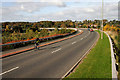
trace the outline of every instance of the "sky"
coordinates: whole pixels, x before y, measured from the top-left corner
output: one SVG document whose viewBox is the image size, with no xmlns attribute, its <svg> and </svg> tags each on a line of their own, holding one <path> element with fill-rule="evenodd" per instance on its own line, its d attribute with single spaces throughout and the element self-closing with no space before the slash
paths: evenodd
<svg viewBox="0 0 120 80">
<path fill-rule="evenodd" d="M 101 16 L 102 10 L 102 0 L 1 0 L 0 7 L 0 22 L 18 22 L 22 21 L 29 22 L 48 21 L 46 20 L 53 21 L 71 20 L 76 21 L 74 20 L 81 21 L 86 19 L 89 20 L 93 20 L 97 19 L 101 20 L 102 18 L 102 14 Z M 103 0 L 104 2 L 104 7 L 103 11 L 104 19 L 113 20 L 115 19 L 118 20 L 118 4 L 119 0 Z"/>
</svg>

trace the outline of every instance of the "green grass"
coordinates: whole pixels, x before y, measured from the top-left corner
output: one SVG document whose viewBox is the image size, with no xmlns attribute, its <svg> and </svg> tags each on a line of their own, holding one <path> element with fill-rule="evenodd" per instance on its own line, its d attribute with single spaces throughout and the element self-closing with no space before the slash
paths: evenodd
<svg viewBox="0 0 120 80">
<path fill-rule="evenodd" d="M 83 60 L 79 65 L 75 71 L 71 73 L 68 77 L 64 78 L 66 79 L 69 78 L 67 79 L 74 78 L 110 78 L 108 79 L 112 78 L 112 74 L 111 61 L 111 57 L 110 46 L 108 37 L 104 34 L 103 35 L 104 39 L 102 40 L 100 37 L 97 43 L 93 49 L 92 47 L 92 49 L 86 57 L 86 58 L 83 59 Z M 98 33 L 100 33 L 99 30 Z"/>
</svg>

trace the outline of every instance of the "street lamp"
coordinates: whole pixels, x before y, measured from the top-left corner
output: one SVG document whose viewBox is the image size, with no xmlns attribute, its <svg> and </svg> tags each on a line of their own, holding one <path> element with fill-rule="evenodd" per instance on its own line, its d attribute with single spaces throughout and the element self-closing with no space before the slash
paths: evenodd
<svg viewBox="0 0 120 80">
<path fill-rule="evenodd" d="M 78 32 L 78 23 L 79 22 L 75 21 L 75 25 Z"/>
<path fill-rule="evenodd" d="M 101 35 L 101 39 L 103 39 L 103 9 L 104 3 L 103 5 L 103 0 L 102 1 L 102 22 L 101 26 L 102 30 Z"/>
</svg>

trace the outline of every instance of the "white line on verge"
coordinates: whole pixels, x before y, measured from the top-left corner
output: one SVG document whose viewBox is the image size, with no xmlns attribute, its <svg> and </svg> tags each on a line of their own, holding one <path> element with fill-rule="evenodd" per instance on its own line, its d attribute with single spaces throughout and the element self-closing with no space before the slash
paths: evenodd
<svg viewBox="0 0 120 80">
<path fill-rule="evenodd" d="M 73 44 L 77 43 L 75 42 L 71 43 Z"/>
<path fill-rule="evenodd" d="M 2 73 L 0 73 L 0 75 L 2 75 L 12 71 L 20 67 L 16 67 L 14 68 L 13 68 L 9 70 Z"/>
<path fill-rule="evenodd" d="M 60 48 L 56 50 L 51 53 L 54 53 L 58 51 L 62 49 Z"/>
</svg>

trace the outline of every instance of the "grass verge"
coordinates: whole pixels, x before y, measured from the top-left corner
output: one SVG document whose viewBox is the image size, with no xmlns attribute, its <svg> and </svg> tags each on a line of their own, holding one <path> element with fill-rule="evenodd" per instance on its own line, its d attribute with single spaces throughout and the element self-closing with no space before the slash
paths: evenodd
<svg viewBox="0 0 120 80">
<path fill-rule="evenodd" d="M 105 79 L 110 79 L 112 78 L 112 74 L 111 61 L 111 54 L 109 41 L 108 37 L 104 34 L 103 35 L 104 39 L 100 39 L 100 37 L 97 43 L 93 49 L 92 47 L 92 49 L 89 53 L 83 60 L 76 69 L 77 70 L 75 70 L 67 77 L 63 79 L 67 80 L 65 79 L 78 78 L 82 78 L 80 79 L 85 78 L 83 79 L 90 78 L 88 79 L 93 78 L 91 79 L 96 78 L 102 78 L 102 80 L 104 79 L 107 80 Z M 100 34 L 100 31 L 97 32 Z"/>
</svg>

